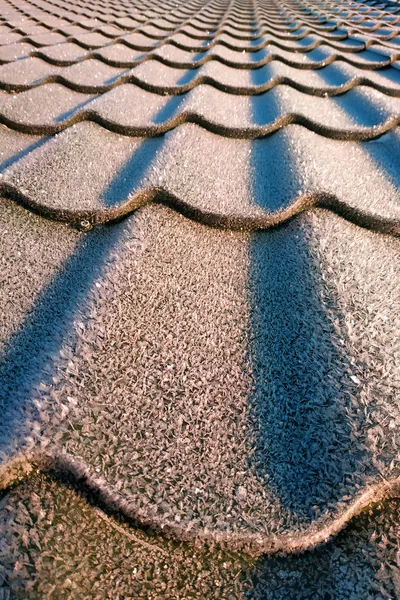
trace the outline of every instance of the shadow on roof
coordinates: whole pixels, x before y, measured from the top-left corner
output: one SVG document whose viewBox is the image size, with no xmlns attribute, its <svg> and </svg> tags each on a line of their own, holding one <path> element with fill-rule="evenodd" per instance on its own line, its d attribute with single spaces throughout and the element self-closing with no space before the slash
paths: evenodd
<svg viewBox="0 0 400 600">
<path fill-rule="evenodd" d="M 8 439 L 14 440 L 24 427 L 24 412 L 31 407 L 31 400 L 35 389 L 43 382 L 51 385 L 54 377 L 51 365 L 66 341 L 74 320 L 89 298 L 91 289 L 96 279 L 101 273 L 118 241 L 126 228 L 128 223 L 121 223 L 94 229 L 79 240 L 73 254 L 64 263 L 62 269 L 39 295 L 32 309 L 19 329 L 8 342 L 5 350 L 0 358 L 0 376 L 2 383 L 0 398 L 0 405 L 7 418 L 3 420 L 5 433 L 1 434 L 3 448 Z M 160 142 L 159 137 L 143 142 L 104 193 L 104 201 L 110 205 L 119 202 L 121 197 L 125 198 L 136 181 L 142 178 L 153 160 Z M 41 141 L 24 150 L 25 154 L 45 141 Z M 18 153 L 16 160 L 22 156 Z M 12 164 L 12 158 L 8 162 Z"/>
</svg>

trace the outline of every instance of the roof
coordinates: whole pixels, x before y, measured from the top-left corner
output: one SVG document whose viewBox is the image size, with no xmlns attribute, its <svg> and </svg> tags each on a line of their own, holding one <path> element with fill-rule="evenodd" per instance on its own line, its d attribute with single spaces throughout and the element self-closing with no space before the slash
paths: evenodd
<svg viewBox="0 0 400 600">
<path fill-rule="evenodd" d="M 391 598 L 400 593 L 399 487 L 400 297 L 400 150 L 398 125 L 400 121 L 400 7 L 396 2 L 205 1 L 177 2 L 107 0 L 3 0 L 0 4 L 0 150 L 1 154 L 0 207 L 0 365 L 2 421 L 0 425 L 0 511 L 2 592 L 5 598 L 338 598 Z"/>
</svg>

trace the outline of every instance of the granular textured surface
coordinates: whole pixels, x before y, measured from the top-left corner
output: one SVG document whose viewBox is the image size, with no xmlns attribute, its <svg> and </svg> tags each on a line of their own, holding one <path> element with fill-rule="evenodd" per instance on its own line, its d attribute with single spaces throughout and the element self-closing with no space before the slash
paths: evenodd
<svg viewBox="0 0 400 600">
<path fill-rule="evenodd" d="M 3 169 L 0 191 L 4 195 L 55 219 L 96 224 L 116 219 L 147 202 L 158 201 L 207 224 L 246 229 L 267 228 L 313 206 L 323 206 L 360 225 L 391 233 L 399 233 L 398 173 L 399 149 L 397 127 L 400 122 L 400 44 L 398 39 L 399 7 L 394 1 L 380 5 L 356 2 L 316 3 L 261 1 L 194 0 L 188 3 L 130 3 L 21 1 L 6 0 L 0 9 L 0 122 L 11 130 L 44 137 L 39 148 L 31 148 L 28 137 L 26 151 Z M 0 141 L 6 149 L 8 133 Z"/>
<path fill-rule="evenodd" d="M 300 556 L 259 558 L 225 549 L 193 547 L 139 531 L 128 521 L 117 520 L 94 506 L 67 482 L 39 475 L 8 493 L 1 502 L 0 528 L 3 534 L 0 544 L 2 590 L 13 589 L 12 598 L 18 599 L 67 598 L 132 598 L 142 600 L 185 600 L 189 598 L 260 600 L 336 599 L 396 598 L 400 588 L 398 555 L 400 516 L 398 503 L 391 501 L 370 509 L 330 543 L 317 551 L 310 551 Z"/>
<path fill-rule="evenodd" d="M 0 523 L 0 600 L 13 598 L 276 599 L 400 599 L 400 436 L 400 4 L 393 1 L 205 0 L 0 0 Z"/>
</svg>

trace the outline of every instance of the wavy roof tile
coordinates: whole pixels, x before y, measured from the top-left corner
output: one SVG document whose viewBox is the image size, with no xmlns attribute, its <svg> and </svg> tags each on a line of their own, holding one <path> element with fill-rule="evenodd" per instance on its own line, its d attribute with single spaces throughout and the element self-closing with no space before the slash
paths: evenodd
<svg viewBox="0 0 400 600">
<path fill-rule="evenodd" d="M 157 0 L 1 0 L 0 5 L 0 393 L 0 489 L 0 597 L 33 598 L 106 598 L 292 598 L 391 599 L 400 593 L 399 480 L 400 310 L 400 139 L 400 5 L 395 1 L 201 0 L 161 2 Z"/>
</svg>

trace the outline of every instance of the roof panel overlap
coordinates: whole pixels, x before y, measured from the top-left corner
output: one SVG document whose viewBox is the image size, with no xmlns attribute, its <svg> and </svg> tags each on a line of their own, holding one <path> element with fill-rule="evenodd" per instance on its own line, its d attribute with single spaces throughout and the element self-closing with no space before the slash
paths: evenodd
<svg viewBox="0 0 400 600">
<path fill-rule="evenodd" d="M 53 539 L 57 564 L 67 564 L 68 547 L 81 556 L 70 531 L 51 525 L 64 500 L 73 521 L 109 541 L 109 555 L 90 549 L 90 567 L 80 565 L 65 575 L 79 597 L 101 598 L 104 574 L 114 574 L 121 597 L 134 590 L 137 597 L 150 597 L 145 579 L 152 572 L 155 598 L 187 598 L 181 570 L 194 574 L 190 586 L 194 598 L 211 598 L 217 586 L 221 598 L 372 598 L 393 597 L 399 587 L 397 510 L 394 499 L 400 494 L 397 430 L 399 425 L 400 151 L 400 4 L 390 1 L 221 0 L 180 2 L 105 0 L 9 0 L 0 3 L 0 314 L 1 487 L 6 490 L 0 510 L 3 588 L 17 597 L 52 597 L 44 541 Z M 214 550 L 194 549 L 201 541 L 218 542 Z M 29 565 L 21 552 L 34 544 Z M 159 537 L 149 538 L 140 528 L 151 528 Z M 132 568 L 131 544 L 139 562 Z M 158 568 L 169 572 L 160 584 Z M 7 487 L 28 476 L 15 490 Z M 87 533 L 82 545 L 92 549 Z"/>
</svg>

